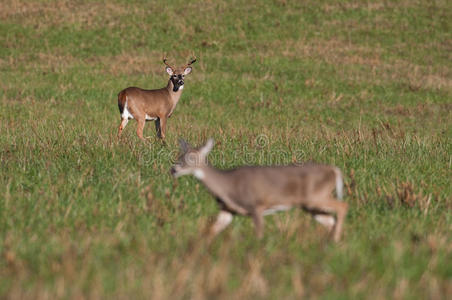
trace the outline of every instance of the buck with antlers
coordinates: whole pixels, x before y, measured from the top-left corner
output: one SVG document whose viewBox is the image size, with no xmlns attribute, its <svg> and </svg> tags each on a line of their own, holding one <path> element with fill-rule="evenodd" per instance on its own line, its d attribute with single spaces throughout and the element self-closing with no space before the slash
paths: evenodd
<svg viewBox="0 0 452 300">
<path fill-rule="evenodd" d="M 338 168 L 333 166 L 310 163 L 299 166 L 245 166 L 230 170 L 219 170 L 207 164 L 207 156 L 214 144 L 212 139 L 209 139 L 206 144 L 198 149 L 193 149 L 186 141 L 181 140 L 182 153 L 177 163 L 172 167 L 171 172 L 174 177 L 191 174 L 198 178 L 210 191 L 216 197 L 221 209 L 216 221 L 211 228 L 210 236 L 213 237 L 229 225 L 235 215 L 252 216 L 258 237 L 263 235 L 263 216 L 292 208 L 301 208 L 312 214 L 317 221 L 332 231 L 334 240 L 339 241 L 348 207 L 346 203 L 339 201 L 342 197 L 343 181 L 341 172 Z M 337 198 L 332 195 L 335 189 Z"/>
<path fill-rule="evenodd" d="M 144 140 L 143 131 L 146 121 L 155 120 L 155 124 L 157 136 L 163 140 L 165 140 L 167 119 L 171 116 L 180 98 L 184 85 L 184 77 L 193 71 L 191 65 L 197 60 L 194 59 L 183 67 L 179 68 L 175 68 L 169 65 L 166 58 L 162 60 L 166 66 L 166 70 L 170 77 L 167 86 L 161 89 L 147 90 L 136 87 L 129 87 L 121 91 L 118 95 L 118 105 L 121 116 L 121 121 L 118 133 L 118 139 L 130 119 L 136 119 L 138 124 L 137 127 L 137 134 L 140 139 Z"/>
</svg>

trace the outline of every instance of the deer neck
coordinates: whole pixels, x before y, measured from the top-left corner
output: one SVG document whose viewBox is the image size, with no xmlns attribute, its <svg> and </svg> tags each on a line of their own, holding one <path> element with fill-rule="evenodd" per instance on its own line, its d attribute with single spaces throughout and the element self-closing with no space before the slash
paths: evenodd
<svg viewBox="0 0 452 300">
<path fill-rule="evenodd" d="M 176 92 L 173 91 L 174 86 L 171 80 L 171 78 L 168 82 L 166 89 L 167 89 L 170 97 L 170 100 L 173 105 L 173 107 L 176 105 L 179 100 L 183 90 L 183 87 L 181 88 Z"/>
<path fill-rule="evenodd" d="M 197 168 L 193 174 L 196 177 L 201 181 L 202 181 L 205 186 L 215 194 L 218 196 L 221 196 L 223 190 L 228 187 L 229 184 L 228 179 L 222 171 L 218 170 L 213 167 L 209 165 L 204 165 Z"/>
<path fill-rule="evenodd" d="M 227 173 L 221 170 L 216 169 L 209 165 L 205 165 L 201 167 L 194 171 L 194 176 L 198 178 L 216 197 L 220 198 L 225 205 L 231 210 L 237 213 L 242 214 L 247 214 L 246 210 L 235 203 L 231 196 L 234 189 L 233 183 Z"/>
</svg>

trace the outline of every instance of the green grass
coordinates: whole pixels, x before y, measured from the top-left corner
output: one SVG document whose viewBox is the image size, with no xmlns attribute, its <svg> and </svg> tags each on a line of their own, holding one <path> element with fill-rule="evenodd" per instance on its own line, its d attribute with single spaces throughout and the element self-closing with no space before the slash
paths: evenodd
<svg viewBox="0 0 452 300">
<path fill-rule="evenodd" d="M 127 298 L 182 299 L 287 298 L 440 299 L 452 294 L 452 191 L 451 187 L 452 141 L 452 7 L 448 1 L 157 1 L 121 1 L 102 3 L 91 1 L 3 1 L 0 5 L 0 298 Z M 178 150 L 177 138 L 183 137 L 197 146 L 211 136 L 217 141 L 210 160 L 217 167 L 228 168 L 245 164 L 282 164 L 310 160 L 338 165 L 346 176 L 346 200 L 350 205 L 343 241 L 336 245 L 329 241 L 326 232 L 305 213 L 294 211 L 267 217 L 264 239 L 255 238 L 251 220 L 240 217 L 209 246 L 202 236 L 218 210 L 214 200 L 194 177 L 171 178 L 168 171 Z M 198 58 L 173 117 L 169 120 L 166 148 L 154 136 L 153 124 L 147 123 L 144 135 L 152 137 L 146 144 L 139 141 L 135 133 L 136 122 L 129 122 L 119 143 L 116 139 L 119 116 L 116 95 L 124 87 L 162 88 L 167 80 L 161 58 L 166 53 L 175 64 L 185 63 L 194 53 Z"/>
</svg>

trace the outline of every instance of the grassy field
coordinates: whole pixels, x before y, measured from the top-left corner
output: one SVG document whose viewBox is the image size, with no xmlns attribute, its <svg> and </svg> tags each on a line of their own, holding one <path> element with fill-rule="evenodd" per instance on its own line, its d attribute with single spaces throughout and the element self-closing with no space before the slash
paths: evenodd
<svg viewBox="0 0 452 300">
<path fill-rule="evenodd" d="M 2 0 L 0 10 L 0 298 L 19 299 L 103 298 L 156 299 L 293 299 L 297 298 L 346 299 L 443 299 L 452 294 L 452 8 L 450 1 L 249 1 L 32 1 Z M 330 243 L 326 231 L 303 212 L 295 211 L 266 217 L 265 238 L 257 240 L 251 219 L 239 218 L 211 244 L 207 244 L 202 234 L 218 211 L 215 201 L 195 178 L 185 176 L 175 181 L 168 172 L 177 151 L 179 136 L 198 146 L 211 136 L 217 141 L 210 162 L 221 169 L 247 164 L 285 164 L 310 160 L 338 165 L 345 172 L 346 200 L 351 206 L 341 244 Z M 168 124 L 167 147 L 156 139 L 152 122 L 145 126 L 145 135 L 152 138 L 145 144 L 135 134 L 136 122 L 130 122 L 118 143 L 115 135 L 120 122 L 116 94 L 128 85 L 154 89 L 166 85 L 168 78 L 160 58 L 165 54 L 176 64 L 184 64 L 193 54 L 198 57 L 178 105 Z"/>
</svg>

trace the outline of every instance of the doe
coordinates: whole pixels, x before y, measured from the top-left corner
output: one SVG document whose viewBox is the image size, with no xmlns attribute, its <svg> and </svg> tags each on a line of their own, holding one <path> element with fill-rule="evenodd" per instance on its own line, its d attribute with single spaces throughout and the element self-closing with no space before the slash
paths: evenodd
<svg viewBox="0 0 452 300">
<path fill-rule="evenodd" d="M 230 224 L 234 215 L 241 215 L 253 217 L 256 233 L 259 238 L 263 236 L 263 217 L 278 211 L 285 211 L 294 207 L 303 209 L 313 215 L 316 220 L 326 227 L 333 233 L 334 242 L 340 241 L 344 221 L 348 208 L 347 203 L 342 202 L 343 182 L 341 171 L 336 167 L 327 165 L 308 163 L 298 166 L 245 166 L 229 170 L 219 170 L 208 164 L 207 157 L 214 144 L 213 139 L 209 139 L 205 145 L 197 149 L 193 148 L 185 140 L 180 140 L 182 153 L 178 160 L 170 170 L 174 177 L 191 174 L 198 178 L 216 198 L 221 210 L 217 217 L 216 221 L 210 229 L 210 237 L 215 236 Z M 332 195 L 335 189 L 337 198 Z"/>
</svg>

